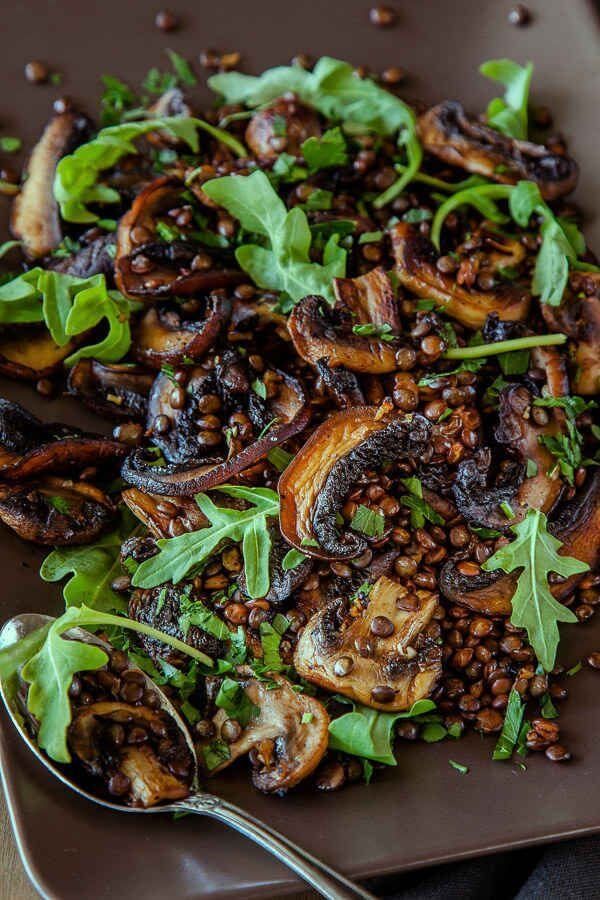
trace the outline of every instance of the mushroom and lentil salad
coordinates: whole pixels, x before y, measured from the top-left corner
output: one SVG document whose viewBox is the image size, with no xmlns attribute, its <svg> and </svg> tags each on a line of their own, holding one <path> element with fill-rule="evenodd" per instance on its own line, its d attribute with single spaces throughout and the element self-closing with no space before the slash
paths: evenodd
<svg viewBox="0 0 600 900">
<path fill-rule="evenodd" d="M 224 69 L 208 79 L 219 101 L 200 118 L 184 91 L 197 81 L 186 61 L 171 53 L 175 75 L 152 71 L 139 96 L 119 79 L 105 75 L 101 130 L 84 114 L 63 102 L 32 151 L 22 186 L 2 185 L 13 195 L 12 233 L 1 254 L 24 262 L 0 284 L 0 373 L 32 382 L 45 397 L 61 389 L 115 425 L 110 438 L 38 419 L 16 403 L 0 399 L 0 520 L 25 540 L 52 547 L 39 572 L 46 581 L 63 580 L 66 613 L 28 639 L 0 652 L 0 677 L 18 676 L 23 706 L 40 747 L 56 762 L 74 767 L 97 791 L 127 804 L 149 806 L 188 793 L 193 754 L 150 686 L 159 685 L 184 721 L 206 778 L 246 756 L 257 789 L 282 794 L 306 779 L 325 791 L 371 776 L 378 766 L 395 765 L 395 740 L 456 740 L 469 729 L 496 737 L 491 754 L 497 761 L 541 750 L 553 762 L 570 759 L 560 737 L 555 704 L 567 697 L 558 660 L 559 624 L 590 620 L 599 601 L 600 508 L 599 429 L 594 420 L 600 381 L 600 269 L 586 246 L 577 209 L 568 201 L 579 173 L 562 140 L 540 136 L 528 118 L 531 66 L 493 59 L 480 70 L 506 89 L 477 117 L 452 100 L 421 110 L 400 100 L 396 78 L 378 79 L 330 57 L 270 69 L 256 77 Z M 77 642 L 69 631 L 78 625 L 98 634 L 108 651 Z M 600 653 L 585 662 L 600 669 Z"/>
</svg>

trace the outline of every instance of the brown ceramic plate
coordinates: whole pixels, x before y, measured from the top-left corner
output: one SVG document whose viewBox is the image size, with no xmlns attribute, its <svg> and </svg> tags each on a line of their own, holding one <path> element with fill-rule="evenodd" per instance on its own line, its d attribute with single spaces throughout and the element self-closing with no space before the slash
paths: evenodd
<svg viewBox="0 0 600 900">
<path fill-rule="evenodd" d="M 0 117 L 3 133 L 20 134 L 30 146 L 61 90 L 96 110 L 100 73 L 111 72 L 137 84 L 151 65 L 161 64 L 161 51 L 168 46 L 193 59 L 202 48 L 241 49 L 250 72 L 288 61 L 295 53 L 327 54 L 380 68 L 396 63 L 412 75 L 406 91 L 427 101 L 458 97 L 474 109 L 482 109 L 493 89 L 476 73 L 479 62 L 502 55 L 535 62 L 534 100 L 551 105 L 583 169 L 579 196 L 590 216 L 600 208 L 600 182 L 597 175 L 598 32 L 594 7 L 583 0 L 532 0 L 534 21 L 521 30 L 507 24 L 508 0 L 398 1 L 398 25 L 381 31 L 368 24 L 369 0 L 225 0 L 172 2 L 185 27 L 166 36 L 152 26 L 156 7 L 141 0 L 107 0 L 94 5 L 76 0 L 20 0 L 3 17 Z M 333 796 L 302 790 L 285 799 L 267 798 L 253 791 L 244 767 L 214 783 L 214 788 L 353 877 L 374 875 L 600 830 L 600 803 L 593 783 L 600 768 L 600 708 L 598 675 L 585 670 L 572 680 L 572 695 L 560 724 L 575 760 L 565 766 L 552 765 L 543 758 L 529 758 L 527 771 L 490 760 L 491 743 L 476 736 L 459 742 L 401 747 L 398 767 L 378 774 L 372 786 L 352 786 Z M 17 840 L 30 875 L 42 894 L 67 900 L 82 897 L 251 897 L 280 895 L 299 886 L 286 871 L 249 843 L 208 820 L 121 816 L 93 807 L 53 782 L 4 721 L 1 749 L 5 788 Z M 22 611 L 58 611 L 59 592 L 36 576 L 41 554 L 4 531 L 0 537 L 0 570 L 4 575 L 0 619 Z M 67 401 L 44 402 L 26 387 L 4 382 L 0 392 L 24 403 L 42 416 L 99 426 Z M 562 654 L 568 664 L 600 646 L 600 630 L 593 625 L 567 629 Z M 39 58 L 65 73 L 63 87 L 32 87 L 23 79 L 23 63 Z M 463 778 L 448 764 L 449 757 L 469 766 L 471 772 Z M 596 220 L 596 247 L 600 246 L 600 229 Z"/>
</svg>

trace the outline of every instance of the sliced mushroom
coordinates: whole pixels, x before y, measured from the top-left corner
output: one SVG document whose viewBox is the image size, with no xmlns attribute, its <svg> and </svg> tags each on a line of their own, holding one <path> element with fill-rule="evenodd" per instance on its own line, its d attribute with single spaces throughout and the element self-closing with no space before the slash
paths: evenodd
<svg viewBox="0 0 600 900">
<path fill-rule="evenodd" d="M 301 156 L 301 144 L 311 136 L 319 137 L 321 133 L 320 121 L 316 112 L 300 102 L 293 96 L 286 95 L 277 99 L 267 106 L 256 112 L 252 117 L 245 133 L 245 140 L 252 153 L 263 160 L 275 159 L 282 151 L 294 156 Z"/>
<path fill-rule="evenodd" d="M 266 793 L 282 792 L 293 788 L 314 771 L 327 751 L 329 717 L 324 707 L 318 700 L 303 693 L 297 693 L 286 679 L 273 673 L 266 682 L 251 678 L 241 678 L 240 683 L 249 699 L 258 708 L 258 715 L 249 722 L 237 740 L 229 744 L 230 757 L 216 768 L 211 770 L 211 774 L 220 771 L 242 756 L 253 750 L 253 768 L 252 779 L 256 788 Z M 213 720 L 219 732 L 228 718 L 224 710 L 219 710 Z"/>
<path fill-rule="evenodd" d="M 339 408 L 345 408 L 365 405 L 365 397 L 356 375 L 343 367 L 330 368 L 326 359 L 319 359 L 315 367 L 324 386 L 335 401 Z"/>
<path fill-rule="evenodd" d="M 208 521 L 194 501 L 186 497 L 174 497 L 166 498 L 142 492 L 133 487 L 121 492 L 121 497 L 137 519 L 141 521 L 151 534 L 157 538 L 167 538 L 173 536 L 174 524 L 176 529 L 182 528 L 187 531 L 194 531 L 207 526 Z"/>
<path fill-rule="evenodd" d="M 578 166 L 571 157 L 554 153 L 544 146 L 511 138 L 467 116 L 460 103 L 453 101 L 445 101 L 424 113 L 418 120 L 418 133 L 425 150 L 447 163 L 473 173 L 480 174 L 503 184 L 515 184 L 520 180 L 529 180 L 537 183 L 544 199 L 552 200 L 574 191 L 578 177 Z"/>
<path fill-rule="evenodd" d="M 11 228 L 15 237 L 23 242 L 24 251 L 29 258 L 34 259 L 47 255 L 58 246 L 62 239 L 62 234 L 57 203 L 54 196 L 54 178 L 59 160 L 85 139 L 90 127 L 89 119 L 71 110 L 52 117 L 31 154 L 27 167 L 27 177 L 15 200 L 12 213 Z"/>
<path fill-rule="evenodd" d="M 395 297 L 391 279 L 382 267 L 377 267 L 364 275 L 354 278 L 335 278 L 333 282 L 334 291 L 337 302 L 343 307 L 350 310 L 354 316 L 356 324 L 390 325 L 392 334 L 398 334 L 401 329 L 401 323 L 398 304 Z"/>
<path fill-rule="evenodd" d="M 154 441 L 161 449 L 167 459 L 179 461 L 167 466 L 157 466 L 145 460 L 143 451 L 136 451 L 127 459 L 122 469 L 122 478 L 144 491 L 165 495 L 188 496 L 226 482 L 266 457 L 270 450 L 304 430 L 311 417 L 311 410 L 304 388 L 298 380 L 278 370 L 270 370 L 262 377 L 266 383 L 270 374 L 276 378 L 277 393 L 268 400 L 268 406 L 261 406 L 260 399 L 251 391 L 246 370 L 236 363 L 218 368 L 216 382 L 202 370 L 195 377 L 193 369 L 188 388 L 188 402 L 181 410 L 175 410 L 170 404 L 171 389 L 165 382 L 166 376 L 158 375 L 150 396 L 149 415 L 150 422 L 156 422 L 157 415 L 164 416 L 171 424 L 166 433 L 154 437 Z M 225 460 L 217 456 L 205 456 L 202 433 L 197 423 L 198 417 L 203 418 L 194 400 L 194 381 L 197 379 L 198 393 L 201 397 L 205 378 L 209 385 L 209 391 L 219 390 L 223 396 L 244 401 L 248 409 L 248 414 L 260 428 L 260 435 L 250 443 L 242 447 L 232 443 L 230 456 Z M 212 440 L 213 447 L 218 450 L 219 440 Z M 220 433 L 212 431 L 212 438 Z"/>
<path fill-rule="evenodd" d="M 142 368 L 124 364 L 106 365 L 92 359 L 81 359 L 70 371 L 67 383 L 68 392 L 82 400 L 83 403 L 94 411 L 111 419 L 144 419 L 147 411 L 147 397 L 153 382 L 153 376 Z"/>
<path fill-rule="evenodd" d="M 339 598 L 315 614 L 302 632 L 295 651 L 294 662 L 297 672 L 307 680 L 329 691 L 340 693 L 366 706 L 387 711 L 405 710 L 418 700 L 430 696 L 441 674 L 441 648 L 439 642 L 439 626 L 432 618 L 438 599 L 437 594 L 423 590 L 412 593 L 402 585 L 382 575 L 373 587 L 364 604 Z"/>
<path fill-rule="evenodd" d="M 114 521 L 116 509 L 108 496 L 91 484 L 74 482 L 49 476 L 38 481 L 16 486 L 0 486 L 0 520 L 23 539 L 37 544 L 56 546 L 72 546 L 88 543 L 94 540 Z"/>
<path fill-rule="evenodd" d="M 531 301 L 529 286 L 518 281 L 504 282 L 488 292 L 470 290 L 458 284 L 454 278 L 440 272 L 436 267 L 437 254 L 430 241 L 409 224 L 401 222 L 394 225 L 390 232 L 395 262 L 395 271 L 401 283 L 418 297 L 434 299 L 448 316 L 455 319 L 466 327 L 475 330 L 482 328 L 488 315 L 496 312 L 502 321 L 526 321 Z"/>
<path fill-rule="evenodd" d="M 99 237 L 89 243 L 76 252 L 64 258 L 51 260 L 48 266 L 52 270 L 80 278 L 89 278 L 98 274 L 104 274 L 108 279 L 112 279 L 114 268 L 114 258 L 116 246 L 114 234 L 107 234 Z"/>
<path fill-rule="evenodd" d="M 161 177 L 144 188 L 135 199 L 131 208 L 121 219 L 117 234 L 117 250 L 115 260 L 115 279 L 121 292 L 132 299 L 150 300 L 207 293 L 213 290 L 235 286 L 248 277 L 238 270 L 220 268 L 194 270 L 193 262 L 200 246 L 187 241 L 161 242 L 157 235 L 156 227 L 159 219 L 166 216 L 170 210 L 182 204 L 181 196 L 186 187 L 177 178 Z"/>
<path fill-rule="evenodd" d="M 565 505 L 554 523 L 550 523 L 549 529 L 563 544 L 558 554 L 576 558 L 587 563 L 593 571 L 600 562 L 600 474 L 596 471 L 581 494 Z M 448 561 L 441 570 L 439 582 L 440 589 L 446 598 L 452 602 L 465 606 L 474 611 L 489 615 L 509 616 L 512 610 L 511 600 L 515 590 L 518 577 L 517 573 L 482 572 L 472 575 L 464 575 L 460 569 L 460 559 L 454 558 Z M 567 597 L 582 578 L 584 574 L 571 576 L 566 581 L 551 585 L 551 592 L 556 599 L 561 600 Z"/>
<path fill-rule="evenodd" d="M 593 396 L 600 392 L 600 273 L 571 272 L 569 289 L 559 308 L 541 303 L 541 311 L 545 322 L 550 331 L 566 333 L 570 339 L 570 348 L 574 369 L 572 383 L 574 393 L 585 396 Z"/>
<path fill-rule="evenodd" d="M 307 557 L 292 569 L 284 569 L 282 563 L 291 547 L 282 539 L 278 529 L 272 529 L 271 534 L 271 548 L 269 556 L 269 590 L 263 598 L 276 608 L 284 607 L 294 591 L 300 587 L 310 574 L 314 565 L 314 559 Z M 237 577 L 238 587 L 243 594 L 247 594 L 247 586 L 245 572 L 243 569 Z"/>
<path fill-rule="evenodd" d="M 151 307 L 140 319 L 134 338 L 133 353 L 137 360 L 154 369 L 161 369 L 165 364 L 180 365 L 200 360 L 215 343 L 231 312 L 231 303 L 220 296 L 207 299 L 205 317 L 199 321 L 186 321 L 180 311 L 174 307 Z"/>
<path fill-rule="evenodd" d="M 19 380 L 34 381 L 47 377 L 62 368 L 65 359 L 76 350 L 77 343 L 72 340 L 62 347 L 55 344 L 46 328 L 38 328 L 34 326 L 17 330 L 9 329 L 0 336 L 0 373 Z"/>
<path fill-rule="evenodd" d="M 309 555 L 327 559 L 352 558 L 360 555 L 367 547 L 366 539 L 353 532 L 338 533 L 336 519 L 351 488 L 366 469 L 380 467 L 383 463 L 402 458 L 417 457 L 423 453 L 431 432 L 431 426 L 423 416 L 388 417 L 386 408 L 358 407 L 336 413 L 318 427 L 286 469 L 279 481 L 281 531 L 287 541 Z"/>
</svg>

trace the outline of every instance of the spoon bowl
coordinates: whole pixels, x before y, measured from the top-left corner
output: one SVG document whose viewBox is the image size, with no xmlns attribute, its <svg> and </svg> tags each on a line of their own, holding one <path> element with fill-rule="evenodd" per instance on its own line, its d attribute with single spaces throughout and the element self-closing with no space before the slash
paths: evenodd
<svg viewBox="0 0 600 900">
<path fill-rule="evenodd" d="M 199 770 L 197 753 L 189 732 L 181 717 L 167 696 L 146 673 L 142 672 L 147 687 L 159 696 L 161 709 L 169 715 L 183 735 L 193 760 L 193 776 L 189 795 L 183 799 L 146 808 L 128 806 L 111 801 L 85 790 L 67 770 L 49 758 L 39 747 L 27 728 L 25 722 L 26 709 L 24 696 L 18 682 L 0 681 L 0 696 L 12 722 L 29 749 L 49 772 L 71 790 L 88 800 L 103 807 L 122 813 L 147 814 L 186 812 L 212 817 L 235 829 L 264 848 L 301 877 L 323 896 L 335 900 L 350 900 L 354 898 L 374 900 L 372 895 L 274 830 L 242 809 L 215 795 L 202 790 L 199 785 Z M 8 620 L 0 631 L 0 650 L 8 647 L 55 620 L 51 617 L 36 613 L 25 613 Z M 109 644 L 83 629 L 76 627 L 66 632 L 63 637 L 96 645 L 105 650 L 112 649 Z M 132 663 L 131 668 L 141 671 Z"/>
</svg>

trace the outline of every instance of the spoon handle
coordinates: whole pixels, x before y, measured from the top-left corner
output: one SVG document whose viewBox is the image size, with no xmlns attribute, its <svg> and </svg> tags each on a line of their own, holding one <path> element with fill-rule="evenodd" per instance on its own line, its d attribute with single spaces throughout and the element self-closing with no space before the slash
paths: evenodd
<svg viewBox="0 0 600 900">
<path fill-rule="evenodd" d="M 275 831 L 265 824 L 240 808 L 219 797 L 207 794 L 199 794 L 172 805 L 178 809 L 212 817 L 230 826 L 258 844 L 301 877 L 323 896 L 332 900 L 375 900 L 374 896 Z"/>
</svg>

